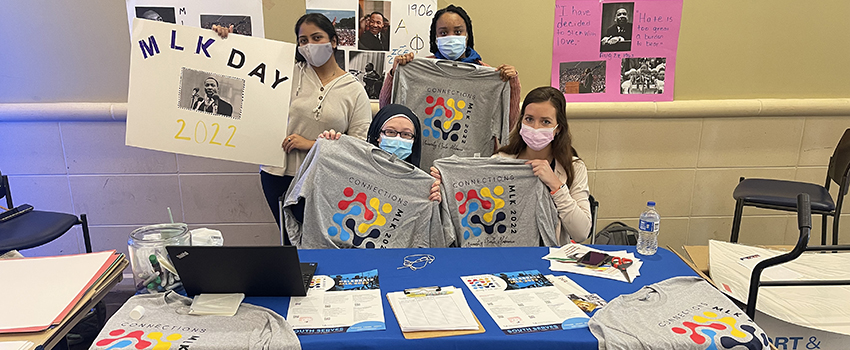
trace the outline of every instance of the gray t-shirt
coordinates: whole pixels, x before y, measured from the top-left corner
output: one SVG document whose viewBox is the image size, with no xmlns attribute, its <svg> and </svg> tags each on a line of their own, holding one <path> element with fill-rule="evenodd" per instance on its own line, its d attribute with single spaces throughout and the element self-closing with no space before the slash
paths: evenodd
<svg viewBox="0 0 850 350">
<path fill-rule="evenodd" d="M 434 180 L 431 176 L 420 169 L 364 141 L 344 135 L 338 140 L 319 139 L 310 151 L 286 194 L 284 208 L 286 227 L 291 241 L 299 248 L 313 249 L 332 248 L 385 248 L 446 247 L 446 242 L 441 229 L 438 203 L 427 200 Z M 303 223 L 296 221 L 290 208 L 303 198 L 305 202 Z"/>
<path fill-rule="evenodd" d="M 422 135 L 421 167 L 428 169 L 434 160 L 452 155 L 471 156 L 478 154 L 486 157 L 492 155 L 494 150 L 494 138 L 506 141 L 509 129 L 510 89 L 509 83 L 501 80 L 500 73 L 491 67 L 453 61 L 422 58 L 416 58 L 407 64 L 398 67 L 394 77 L 393 94 L 393 103 L 405 105 L 417 115 L 421 123 Z"/>
<path fill-rule="evenodd" d="M 112 316 L 98 335 L 90 350 L 101 349 L 246 349 L 254 350 L 267 349 L 281 349 L 298 350 L 302 347 L 291 326 L 283 317 L 263 307 L 242 303 L 234 316 L 189 315 L 188 312 L 193 300 L 173 292 L 145 294 L 132 297 Z M 140 305 L 144 308 L 144 313 L 138 321 L 129 317 L 131 310 Z"/>
<path fill-rule="evenodd" d="M 440 172 L 443 180 L 441 184 L 443 227 L 454 235 L 458 246 L 465 247 L 486 247 L 539 246 L 541 240 L 546 246 L 557 246 L 556 228 L 559 222 L 556 208 L 547 188 L 532 171 L 531 167 L 522 160 L 497 157 L 491 158 L 466 158 L 454 156 L 436 160 L 434 164 Z"/>
<path fill-rule="evenodd" d="M 599 349 L 744 349 L 757 350 L 769 348 L 767 335 L 748 316 L 726 297 L 700 277 L 687 276 L 671 278 L 645 287 L 634 293 L 617 297 L 594 315 L 589 322 L 589 328 L 599 342 Z"/>
</svg>

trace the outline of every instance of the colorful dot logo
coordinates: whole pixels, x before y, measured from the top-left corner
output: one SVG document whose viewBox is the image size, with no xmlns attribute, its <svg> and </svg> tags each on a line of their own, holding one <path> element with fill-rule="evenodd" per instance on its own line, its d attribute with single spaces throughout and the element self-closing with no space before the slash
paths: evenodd
<svg viewBox="0 0 850 350">
<path fill-rule="evenodd" d="M 109 332 L 109 336 L 117 338 L 107 338 L 99 341 L 94 345 L 102 347 L 112 344 L 105 350 L 116 349 L 123 349 L 128 348 L 135 343 L 132 348 L 139 349 L 147 349 L 155 344 L 142 338 L 145 334 L 143 331 L 139 330 L 124 334 L 126 331 L 123 329 L 117 329 Z M 182 338 L 182 334 L 173 333 L 162 339 L 164 334 L 161 332 L 151 332 L 146 337 L 156 341 L 156 345 L 151 348 L 153 350 L 166 350 L 171 348 L 173 342 Z"/>
<path fill-rule="evenodd" d="M 744 347 L 749 350 L 760 350 L 768 347 L 768 340 L 765 334 L 761 332 L 760 336 L 756 334 L 756 328 L 749 325 L 742 325 L 739 327 L 745 331 L 742 331 L 736 328 L 737 320 L 730 316 L 720 317 L 715 313 L 707 311 L 702 313 L 702 316 L 698 315 L 693 316 L 694 322 L 686 321 L 681 324 L 686 328 L 674 327 L 670 330 L 677 334 L 686 334 L 690 333 L 689 338 L 695 343 L 700 345 L 710 341 L 708 349 L 714 349 L 718 348 L 714 338 L 719 333 L 716 331 L 723 331 L 728 329 L 732 337 L 726 336 L 720 336 L 720 345 L 725 349 L 732 349 L 739 345 Z M 745 343 L 734 338 L 746 339 L 748 334 L 752 337 Z"/>
<path fill-rule="evenodd" d="M 457 131 L 461 129 L 461 125 L 460 120 L 462 120 L 464 115 L 463 110 L 467 107 L 467 103 L 463 100 L 456 100 L 452 98 L 446 100 L 442 97 L 435 97 L 430 95 L 426 97 L 426 103 L 431 104 L 430 106 L 425 108 L 425 114 L 429 116 L 423 120 L 424 127 L 422 133 L 424 137 L 432 137 L 438 139 L 457 141 L 459 136 Z"/>
<path fill-rule="evenodd" d="M 340 240 L 346 242 L 350 241 L 356 247 L 363 245 L 367 248 L 375 248 L 375 243 L 366 239 L 376 239 L 381 236 L 381 232 L 378 228 L 386 224 L 387 220 L 383 214 L 388 214 L 392 211 L 393 207 L 388 203 L 381 204 L 380 199 L 376 198 L 368 198 L 366 194 L 361 192 L 355 196 L 354 191 L 351 187 L 347 187 L 342 191 L 345 197 L 355 197 L 350 200 L 340 200 L 337 205 L 340 212 L 336 213 L 332 216 L 332 220 L 336 225 L 328 228 L 327 232 L 329 236 L 333 237 L 338 236 Z M 362 214 L 362 220 L 358 220 Z"/>
<path fill-rule="evenodd" d="M 496 232 L 504 234 L 507 230 L 507 226 L 500 223 L 506 219 L 506 214 L 501 211 L 497 211 L 505 206 L 505 202 L 500 196 L 504 194 L 504 187 L 500 186 L 495 186 L 492 190 L 486 186 L 478 191 L 471 189 L 464 194 L 461 190 L 455 193 L 455 199 L 459 202 L 458 213 L 462 215 L 461 224 L 464 228 L 464 239 L 470 239 L 470 237 L 479 237 L 484 231 L 488 234 L 492 234 Z"/>
</svg>

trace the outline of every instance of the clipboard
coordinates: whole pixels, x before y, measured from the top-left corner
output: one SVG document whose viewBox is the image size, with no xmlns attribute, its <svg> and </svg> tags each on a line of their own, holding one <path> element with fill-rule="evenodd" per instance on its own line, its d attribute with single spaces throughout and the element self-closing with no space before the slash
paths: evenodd
<svg viewBox="0 0 850 350">
<path fill-rule="evenodd" d="M 401 332 L 405 339 L 420 339 L 444 337 L 463 335 L 484 333 L 486 331 L 474 312 L 471 313 L 478 325 L 478 330 L 455 330 L 439 331 L 441 330 L 427 331 Z M 389 299 L 386 294 L 385 295 L 396 318 L 398 317 L 395 312 L 394 308 L 392 307 L 392 303 L 389 303 Z"/>
</svg>

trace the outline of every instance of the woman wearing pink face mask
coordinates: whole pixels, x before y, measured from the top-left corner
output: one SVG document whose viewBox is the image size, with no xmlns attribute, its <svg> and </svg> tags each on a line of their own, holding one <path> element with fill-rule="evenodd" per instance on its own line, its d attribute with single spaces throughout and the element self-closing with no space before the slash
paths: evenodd
<svg viewBox="0 0 850 350">
<path fill-rule="evenodd" d="M 591 219 L 586 167 L 572 146 L 566 115 L 566 101 L 563 94 L 558 90 L 549 86 L 537 88 L 528 93 L 523 102 L 519 119 L 510 134 L 508 144 L 499 149 L 495 156 L 522 159 L 526 159 L 537 177 L 549 188 L 561 222 L 558 228 L 558 245 L 564 245 L 572 241 L 581 242 L 589 236 L 591 227 Z M 432 167 L 431 172 L 435 178 L 441 178 L 437 169 Z"/>
</svg>

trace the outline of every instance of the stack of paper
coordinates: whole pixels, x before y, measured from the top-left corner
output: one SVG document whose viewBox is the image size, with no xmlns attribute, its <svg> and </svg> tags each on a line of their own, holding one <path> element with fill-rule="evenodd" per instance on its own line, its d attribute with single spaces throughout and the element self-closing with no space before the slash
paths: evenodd
<svg viewBox="0 0 850 350">
<path fill-rule="evenodd" d="M 0 333 L 41 331 L 52 325 L 59 324 L 77 304 L 88 290 L 106 276 L 114 264 L 124 261 L 123 254 L 115 254 L 115 250 L 107 252 L 51 257 L 25 258 L 0 261 L 0 280 L 7 282 L 6 286 L 0 294 Z"/>
<path fill-rule="evenodd" d="M 574 273 L 617 280 L 632 283 L 640 274 L 640 269 L 642 262 L 635 255 L 624 250 L 618 251 L 604 251 L 592 248 L 579 244 L 569 244 L 557 249 L 551 248 L 549 254 L 542 258 L 550 261 L 550 270 Z M 585 254 L 591 251 L 604 253 L 614 257 L 618 257 L 631 260 L 632 264 L 626 269 L 628 276 L 628 280 L 622 271 L 608 263 L 595 267 L 578 264 L 577 261 Z"/>
<path fill-rule="evenodd" d="M 0 350 L 27 350 L 31 348 L 34 344 L 29 341 L 10 341 L 8 342 L 0 342 Z"/>
<path fill-rule="evenodd" d="M 406 294 L 402 292 L 387 293 L 387 297 L 395 313 L 402 332 L 445 330 L 475 330 L 479 327 L 466 301 L 462 291 L 452 286 L 440 288 L 440 292 L 432 294 Z"/>
</svg>

